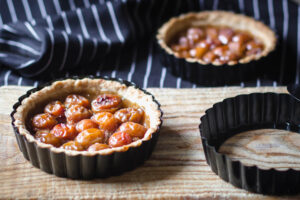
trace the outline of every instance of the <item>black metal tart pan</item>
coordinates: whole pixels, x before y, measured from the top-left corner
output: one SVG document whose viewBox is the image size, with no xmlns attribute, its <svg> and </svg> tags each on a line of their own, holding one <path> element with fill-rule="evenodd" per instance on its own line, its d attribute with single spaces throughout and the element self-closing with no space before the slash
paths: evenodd
<svg viewBox="0 0 300 200">
<path fill-rule="evenodd" d="M 237 187 L 257 193 L 273 195 L 283 195 L 300 193 L 300 171 L 290 168 L 286 170 L 277 170 L 276 168 L 262 169 L 257 166 L 247 166 L 238 160 L 234 160 L 224 154 L 218 152 L 219 147 L 229 138 L 241 132 L 248 130 L 268 128 L 281 129 L 300 133 L 300 102 L 295 99 L 289 94 L 263 93 L 254 93 L 247 95 L 241 95 L 231 98 L 225 99 L 224 101 L 214 104 L 212 108 L 208 109 L 203 117 L 201 117 L 201 123 L 199 127 L 206 159 L 211 168 L 219 177 Z"/>
<path fill-rule="evenodd" d="M 239 63 L 234 65 L 230 65 L 226 64 L 218 66 L 213 64 L 201 64 L 197 62 L 190 62 L 183 58 L 179 58 L 166 52 L 158 43 L 158 46 L 160 58 L 161 63 L 174 75 L 181 78 L 203 86 L 215 86 L 230 85 L 237 84 L 244 81 L 249 81 L 254 80 L 267 74 L 273 75 L 275 69 L 272 68 L 274 64 L 273 61 L 276 56 L 277 52 L 276 50 L 269 53 L 268 55 L 257 60 L 252 60 L 247 63 Z"/>
<path fill-rule="evenodd" d="M 158 108 L 161 112 L 160 120 L 161 122 L 157 131 L 153 133 L 151 139 L 146 141 L 143 141 L 141 145 L 137 147 L 130 147 L 127 151 L 121 152 L 114 152 L 108 155 L 103 155 L 97 154 L 92 156 L 88 155 L 78 155 L 74 156 L 68 155 L 65 152 L 61 153 L 56 153 L 47 148 L 41 148 L 36 143 L 28 141 L 24 136 L 20 134 L 18 129 L 14 124 L 14 115 L 17 109 L 21 104 L 22 101 L 33 93 L 51 84 L 56 81 L 63 80 L 65 79 L 58 79 L 32 89 L 25 94 L 18 98 L 18 102 L 14 104 L 12 113 L 11 114 L 12 124 L 19 148 L 27 160 L 31 162 L 32 165 L 48 173 L 61 177 L 66 177 L 74 179 L 84 179 L 103 178 L 111 176 L 119 175 L 126 171 L 132 170 L 140 165 L 149 158 L 157 142 L 160 128 L 162 124 L 162 112 L 160 108 L 160 105 L 150 93 L 140 88 L 133 83 L 125 80 L 106 77 L 93 76 L 83 77 L 75 76 L 67 79 L 81 79 L 85 78 L 96 79 L 100 78 L 101 79 L 116 81 L 126 85 L 127 86 L 132 86 L 142 91 L 147 95 L 151 95 L 153 100 L 158 106 Z"/>
</svg>

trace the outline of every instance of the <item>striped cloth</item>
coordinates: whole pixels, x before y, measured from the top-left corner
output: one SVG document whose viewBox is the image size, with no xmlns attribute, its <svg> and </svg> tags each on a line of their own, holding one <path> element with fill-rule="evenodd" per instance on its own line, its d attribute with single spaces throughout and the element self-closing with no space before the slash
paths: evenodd
<svg viewBox="0 0 300 200">
<path fill-rule="evenodd" d="M 278 35 L 280 56 L 270 65 L 279 70 L 273 80 L 266 80 L 259 78 L 255 82 L 240 83 L 241 87 L 252 86 L 285 84 L 298 81 L 300 72 L 300 6 L 293 1 L 285 0 L 101 0 L 97 1 L 92 0 L 0 0 L 0 85 L 27 85 L 34 86 L 49 80 L 61 77 L 75 75 L 104 75 L 123 78 L 136 83 L 142 87 L 166 87 L 189 88 L 202 87 L 173 76 L 160 63 L 155 38 L 158 27 L 172 16 L 191 11 L 212 10 L 227 10 L 245 14 L 262 21 L 273 29 Z"/>
</svg>

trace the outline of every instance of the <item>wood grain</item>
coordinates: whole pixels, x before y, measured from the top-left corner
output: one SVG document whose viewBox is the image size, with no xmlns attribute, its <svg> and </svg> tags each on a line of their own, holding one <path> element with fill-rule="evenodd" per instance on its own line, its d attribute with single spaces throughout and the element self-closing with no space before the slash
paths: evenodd
<svg viewBox="0 0 300 200">
<path fill-rule="evenodd" d="M 284 88 L 263 87 L 259 88 L 242 88 L 238 87 L 216 88 L 192 89 L 149 89 L 156 97 L 161 104 L 164 112 L 164 122 L 158 143 L 150 159 L 142 166 L 133 171 L 129 172 L 117 177 L 87 181 L 79 181 L 56 177 L 33 167 L 23 156 L 19 150 L 11 127 L 9 114 L 16 99 L 30 88 L 9 86 L 0 88 L 0 194 L 0 198 L 5 199 L 17 198 L 68 199 L 90 199 L 94 198 L 101 199 L 122 199 L 126 198 L 135 199 L 173 199 L 184 198 L 207 199 L 277 199 L 272 197 L 255 194 L 236 188 L 222 180 L 211 171 L 205 160 L 198 129 L 200 118 L 206 109 L 212 106 L 212 104 L 228 97 L 254 92 L 287 92 Z M 297 200 L 297 197 L 287 197 L 287 199 L 293 198 Z"/>
<path fill-rule="evenodd" d="M 261 168 L 266 169 L 275 168 L 279 170 L 285 170 L 288 168 L 292 168 L 300 171 L 300 135 L 297 133 L 284 130 L 264 129 L 254 130 L 241 133 L 234 136 L 230 138 L 220 147 L 219 151 L 226 154 L 231 158 L 240 160 L 244 164 L 250 166 L 255 165 Z"/>
</svg>

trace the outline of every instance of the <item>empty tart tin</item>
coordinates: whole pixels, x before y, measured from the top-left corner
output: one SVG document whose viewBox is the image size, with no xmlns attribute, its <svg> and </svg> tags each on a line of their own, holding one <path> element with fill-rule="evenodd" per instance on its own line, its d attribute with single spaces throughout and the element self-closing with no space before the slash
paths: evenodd
<svg viewBox="0 0 300 200">
<path fill-rule="evenodd" d="M 19 98 L 17 103 L 13 107 L 13 111 L 11 114 L 12 124 L 19 148 L 22 152 L 25 158 L 30 161 L 32 165 L 48 173 L 52 173 L 60 177 L 66 177 L 74 179 L 83 179 L 102 178 L 120 174 L 133 169 L 140 165 L 149 158 L 154 148 L 157 141 L 162 123 L 162 113 L 160 105 L 150 93 L 138 87 L 133 83 L 119 79 L 104 77 L 97 77 L 91 76 L 89 77 L 74 77 L 66 79 L 57 80 L 35 88 L 30 90 Z M 144 109 L 145 114 L 148 118 L 149 122 L 149 127 L 143 138 L 124 146 L 112 148 L 94 152 L 66 150 L 61 148 L 57 148 L 49 144 L 43 143 L 34 138 L 27 125 L 29 117 L 36 113 L 35 107 L 43 106 L 52 99 L 72 93 L 88 92 L 107 91 L 114 92 L 133 103 L 137 104 Z"/>
<path fill-rule="evenodd" d="M 219 177 L 237 187 L 245 189 L 253 192 L 272 195 L 283 195 L 300 193 L 300 171 L 293 168 L 280 169 L 274 168 L 265 169 L 254 165 L 245 165 L 237 159 L 232 159 L 227 155 L 219 152 L 220 146 L 229 138 L 239 133 L 250 130 L 267 128 L 287 130 L 298 133 L 300 132 L 300 102 L 288 94 L 266 93 L 255 93 L 247 95 L 240 95 L 232 98 L 228 98 L 220 102 L 213 105 L 213 107 L 206 110 L 205 114 L 201 119 L 201 123 L 199 127 L 204 151 L 207 163 L 211 168 Z"/>
<path fill-rule="evenodd" d="M 176 76 L 178 76 L 186 80 L 202 85 L 212 86 L 227 85 L 255 79 L 258 77 L 277 69 L 271 69 L 270 64 L 276 53 L 275 52 L 277 40 L 275 33 L 268 27 L 262 23 L 250 17 L 225 11 L 204 11 L 202 12 L 185 14 L 172 18 L 159 29 L 156 37 L 160 51 L 160 59 L 163 65 Z M 202 26 L 211 26 L 232 28 L 234 30 L 238 30 L 248 32 L 256 38 L 260 39 L 264 46 L 263 50 L 260 54 L 247 56 L 240 59 L 236 62 L 230 61 L 224 64 L 213 61 L 212 63 L 207 63 L 199 58 L 181 58 L 178 53 L 172 50 L 170 43 L 184 31 L 191 27 L 200 27 Z"/>
</svg>

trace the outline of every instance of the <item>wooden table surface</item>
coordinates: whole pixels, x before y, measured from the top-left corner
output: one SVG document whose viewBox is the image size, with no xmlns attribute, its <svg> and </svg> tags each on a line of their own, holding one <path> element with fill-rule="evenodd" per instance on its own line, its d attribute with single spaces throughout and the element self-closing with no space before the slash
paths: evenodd
<svg viewBox="0 0 300 200">
<path fill-rule="evenodd" d="M 102 198 L 117 199 L 123 198 L 138 199 L 173 199 L 184 198 L 207 199 L 278 199 L 275 197 L 265 196 L 251 193 L 234 187 L 223 181 L 211 171 L 205 160 L 198 129 L 200 118 L 204 113 L 206 109 L 222 99 L 243 93 L 262 92 L 286 92 L 286 88 L 280 87 L 242 88 L 238 87 L 191 89 L 147 89 L 153 93 L 161 104 L 164 112 L 164 120 L 157 146 L 149 160 L 142 166 L 121 176 L 85 181 L 67 179 L 48 174 L 34 167 L 24 158 L 17 145 L 12 129 L 9 115 L 17 98 L 30 88 L 28 87 L 9 86 L 0 88 L 0 199 L 25 198 L 34 199 L 38 198 L 47 199 L 80 199 Z M 284 197 L 288 199 L 300 199 L 295 197 Z"/>
</svg>

